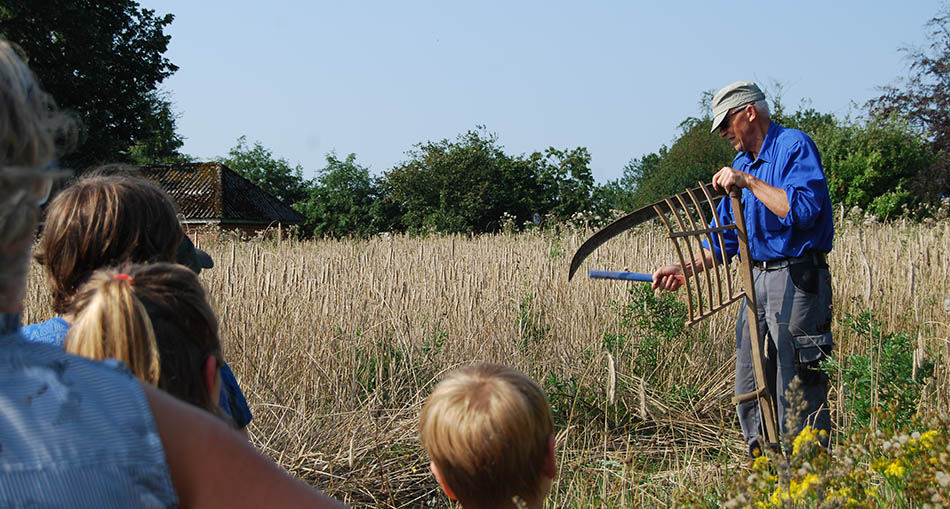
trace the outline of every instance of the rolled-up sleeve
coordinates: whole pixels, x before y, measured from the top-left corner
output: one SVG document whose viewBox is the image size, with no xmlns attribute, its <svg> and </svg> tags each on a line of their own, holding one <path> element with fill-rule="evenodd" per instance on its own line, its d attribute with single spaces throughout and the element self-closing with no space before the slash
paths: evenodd
<svg viewBox="0 0 950 509">
<path fill-rule="evenodd" d="M 791 146 L 787 164 L 784 169 L 783 179 L 786 183 L 784 187 L 790 207 L 788 214 L 783 218 L 779 218 L 780 223 L 784 226 L 797 229 L 808 229 L 813 227 L 821 211 L 821 205 L 820 194 L 825 185 L 824 176 L 818 151 L 814 145 L 806 142 L 798 142 Z"/>
</svg>

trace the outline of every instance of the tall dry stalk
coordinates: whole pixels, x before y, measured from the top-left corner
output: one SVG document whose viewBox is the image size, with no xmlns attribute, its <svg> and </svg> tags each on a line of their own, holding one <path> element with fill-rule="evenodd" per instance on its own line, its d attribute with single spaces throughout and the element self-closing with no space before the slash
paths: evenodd
<svg viewBox="0 0 950 509">
<path fill-rule="evenodd" d="M 399 236 L 367 240 L 204 243 L 217 265 L 201 274 L 221 321 L 225 354 L 246 393 L 255 416 L 250 430 L 255 444 L 290 471 L 356 506 L 396 507 L 444 504 L 417 440 L 416 423 L 423 400 L 445 371 L 477 361 L 501 362 L 527 372 L 553 392 L 560 382 L 578 384 L 584 391 L 573 392 L 556 435 L 560 473 L 552 500 L 558 506 L 668 506 L 677 490 L 716 490 L 717 480 L 727 476 L 722 465 L 740 464 L 745 453 L 729 398 L 732 391 L 735 310 L 721 313 L 702 325 L 692 345 L 674 345 L 657 354 L 659 368 L 647 375 L 632 372 L 633 354 L 622 360 L 611 355 L 607 386 L 600 382 L 605 363 L 604 334 L 622 328 L 615 303 L 627 303 L 627 283 L 566 279 L 570 255 L 591 232 L 575 231 L 562 234 L 540 233 L 414 238 Z M 839 355 L 866 353 L 877 346 L 844 330 L 841 323 L 846 313 L 870 309 L 886 330 L 912 330 L 926 348 L 950 352 L 950 317 L 943 309 L 950 273 L 950 222 L 935 224 L 839 225 L 831 264 L 834 294 L 834 330 Z M 583 267 L 645 271 L 674 259 L 669 244 L 655 229 L 645 227 L 611 242 L 596 252 Z M 43 274 L 34 268 L 28 295 L 27 323 L 51 316 Z M 937 366 L 927 406 L 950 412 L 950 370 L 945 363 Z M 676 399 L 672 388 L 688 388 L 693 396 Z"/>
</svg>

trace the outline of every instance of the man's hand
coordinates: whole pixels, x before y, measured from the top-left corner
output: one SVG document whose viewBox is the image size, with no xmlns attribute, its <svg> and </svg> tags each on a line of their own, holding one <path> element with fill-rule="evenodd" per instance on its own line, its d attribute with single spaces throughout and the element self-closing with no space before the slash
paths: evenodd
<svg viewBox="0 0 950 509">
<path fill-rule="evenodd" d="M 684 276 L 682 268 L 678 265 L 668 265 L 658 268 L 653 274 L 652 289 L 661 289 L 669 291 L 675 291 L 684 284 Z"/>
<path fill-rule="evenodd" d="M 653 274 L 652 288 L 670 291 L 674 291 L 685 284 L 685 275 L 684 268 L 678 264 L 661 266 Z M 707 268 L 713 266 L 713 254 L 709 249 L 703 248 L 701 252 L 697 254 L 696 258 L 686 264 L 686 270 L 691 276 L 703 271 Z"/>
<path fill-rule="evenodd" d="M 747 173 L 735 169 L 727 166 L 720 169 L 713 177 L 712 181 L 714 189 L 724 189 L 727 193 L 731 192 L 733 186 L 742 189 L 748 187 L 751 176 Z"/>
<path fill-rule="evenodd" d="M 750 174 L 727 166 L 719 170 L 713 177 L 713 185 L 715 189 L 724 189 L 727 193 L 731 192 L 733 186 L 739 189 L 747 188 L 773 213 L 780 218 L 785 218 L 790 210 L 790 206 L 786 191 L 772 186 Z"/>
</svg>

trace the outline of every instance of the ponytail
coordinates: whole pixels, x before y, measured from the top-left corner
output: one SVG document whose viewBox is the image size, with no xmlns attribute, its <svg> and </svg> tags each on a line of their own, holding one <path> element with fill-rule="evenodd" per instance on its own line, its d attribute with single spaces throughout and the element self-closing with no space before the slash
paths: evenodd
<svg viewBox="0 0 950 509">
<path fill-rule="evenodd" d="M 82 288 L 73 305 L 73 310 L 78 312 L 66 338 L 65 348 L 68 352 L 89 358 L 101 360 L 113 358 L 124 362 L 135 376 L 152 385 L 158 385 L 161 373 L 159 351 L 153 327 L 145 308 L 134 292 L 134 280 L 131 276 L 111 269 L 96 272 Z"/>
<path fill-rule="evenodd" d="M 70 309 L 74 319 L 66 340 L 66 351 L 93 359 L 115 358 L 125 362 L 136 376 L 182 400 L 217 414 L 218 397 L 210 395 L 210 388 L 202 375 L 207 358 L 213 355 L 219 367 L 222 361 L 217 320 L 209 304 L 204 289 L 194 272 L 179 264 L 153 263 L 146 265 L 125 264 L 115 269 L 100 269 L 82 286 Z"/>
</svg>

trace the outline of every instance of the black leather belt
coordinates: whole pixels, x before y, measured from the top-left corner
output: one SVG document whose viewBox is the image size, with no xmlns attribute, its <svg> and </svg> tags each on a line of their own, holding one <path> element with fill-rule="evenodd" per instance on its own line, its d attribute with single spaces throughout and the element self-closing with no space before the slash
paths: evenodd
<svg viewBox="0 0 950 509">
<path fill-rule="evenodd" d="M 811 252 L 798 257 L 785 258 L 767 261 L 760 261 L 752 260 L 753 267 L 766 271 L 775 270 L 787 267 L 791 265 L 802 263 L 810 263 L 817 266 L 822 266 L 826 265 L 826 260 L 825 253 L 821 252 Z"/>
</svg>

